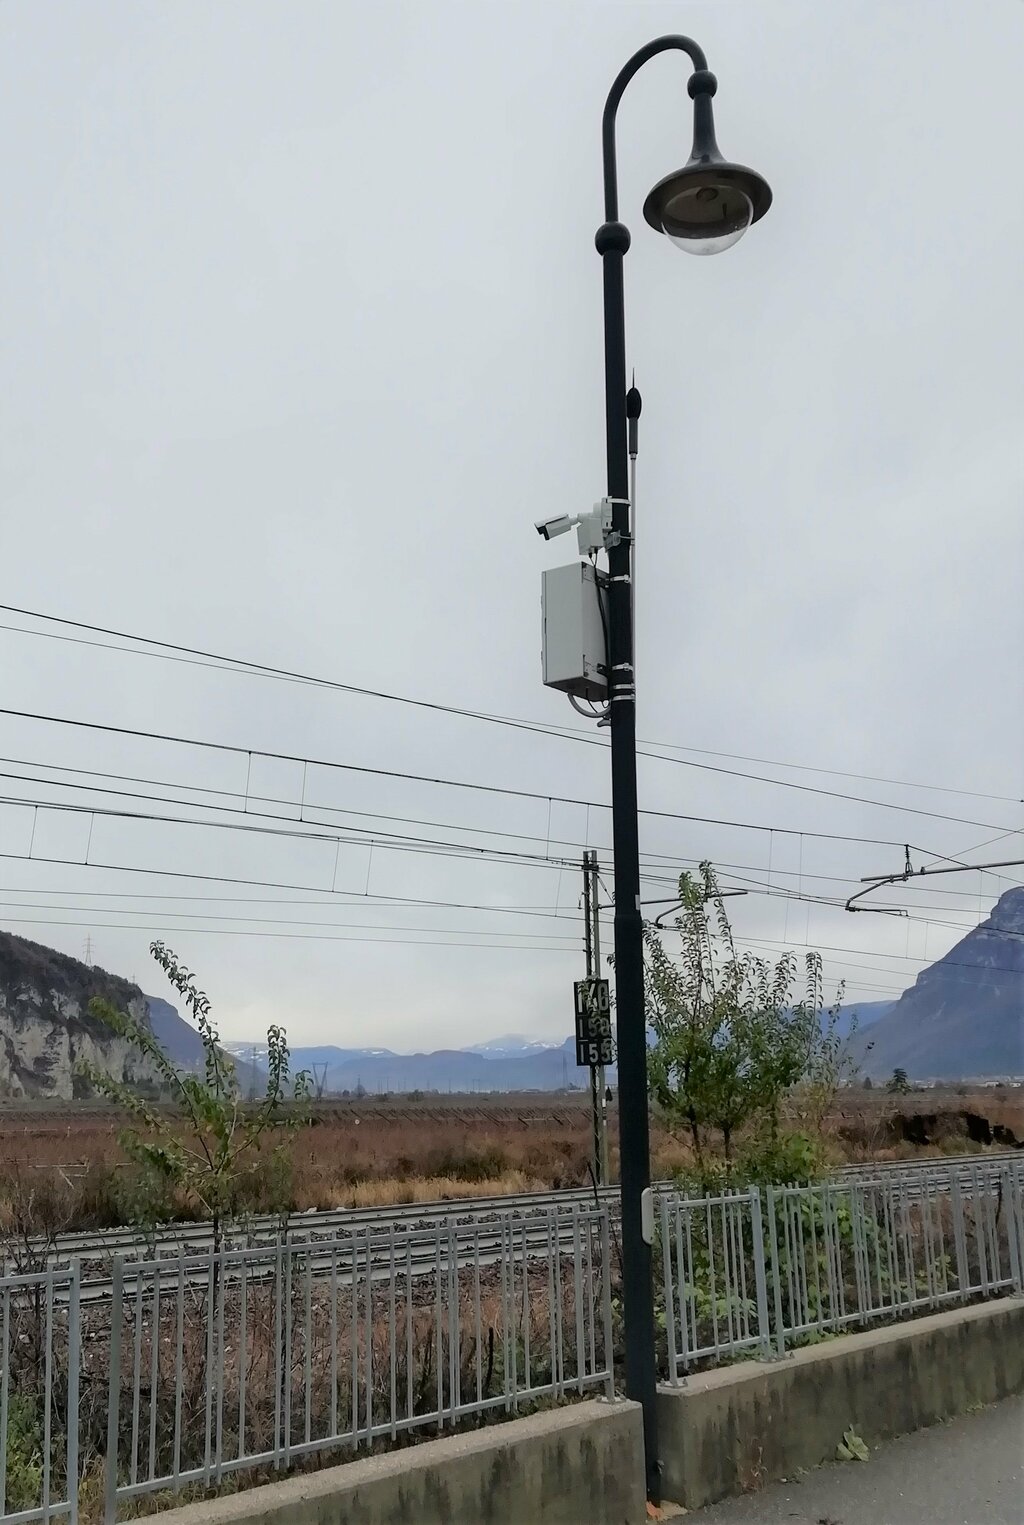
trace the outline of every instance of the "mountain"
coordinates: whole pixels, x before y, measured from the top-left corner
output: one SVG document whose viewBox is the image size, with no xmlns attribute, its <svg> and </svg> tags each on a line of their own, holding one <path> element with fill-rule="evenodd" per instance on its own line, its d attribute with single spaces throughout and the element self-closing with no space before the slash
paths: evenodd
<svg viewBox="0 0 1024 1525">
<path fill-rule="evenodd" d="M 576 1067 L 571 1039 L 567 1044 L 524 1055 L 495 1057 L 466 1050 L 444 1050 L 408 1055 L 371 1056 L 348 1060 L 328 1068 L 325 1089 L 332 1094 L 361 1089 L 371 1093 L 421 1091 L 494 1092 L 553 1090 L 588 1084 L 588 1071 Z"/>
<path fill-rule="evenodd" d="M 889 1013 L 895 1003 L 891 1001 L 880 1001 L 874 1002 L 854 1001 L 848 1007 L 844 1005 L 840 1011 L 837 1024 L 837 1034 L 842 1038 L 849 1038 L 855 1027 L 856 1032 L 861 1033 L 879 1021 Z"/>
<path fill-rule="evenodd" d="M 332 1045 L 290 1047 L 291 1070 L 293 1075 L 305 1070 L 318 1073 L 324 1068 L 360 1058 L 393 1056 L 391 1050 L 380 1048 L 343 1048 Z M 266 1040 L 257 1042 L 233 1040 L 222 1045 L 234 1060 L 239 1073 L 254 1071 L 266 1080 Z"/>
<path fill-rule="evenodd" d="M 150 1027 L 164 1051 L 177 1067 L 198 1073 L 205 1066 L 205 1052 L 199 1032 L 189 1021 L 182 1017 L 175 1006 L 163 999 L 147 995 L 145 999 L 148 1009 Z M 229 1044 L 222 1044 L 223 1051 L 231 1054 L 234 1064 L 237 1083 L 243 1095 L 262 1091 L 266 1083 L 266 1070 L 258 1063 L 254 1065 L 248 1060 L 248 1048 L 244 1052 L 245 1057 L 236 1057 Z"/>
<path fill-rule="evenodd" d="M 887 1014 L 854 1040 L 854 1055 L 867 1075 L 886 1079 L 898 1066 L 917 1079 L 999 1078 L 1024 1075 L 1024 886 L 1003 893 L 989 918 L 966 935 L 949 953 L 918 975 L 915 985 L 905 992 Z"/>
<path fill-rule="evenodd" d="M 461 1052 L 474 1053 L 491 1058 L 519 1058 L 547 1051 L 560 1046 L 520 1034 L 506 1034 L 484 1042 L 468 1045 Z"/>
<path fill-rule="evenodd" d="M 88 1011 L 90 1000 L 99 996 L 142 1022 L 148 1021 L 146 998 L 137 985 L 49 948 L 0 931 L 0 1097 L 68 1100 L 91 1094 L 90 1086 L 75 1070 L 79 1061 L 88 1061 L 131 1087 L 156 1095 L 160 1080 L 153 1064 Z"/>
<path fill-rule="evenodd" d="M 144 994 L 137 984 L 26 939 L 0 931 L 0 1097 L 68 1100 L 91 1094 L 90 1086 L 75 1070 L 79 1061 L 86 1060 L 133 1088 L 156 1096 L 162 1084 L 154 1066 L 88 1012 L 89 1002 L 98 996 L 148 1025 L 165 1053 L 181 1070 L 201 1070 L 206 1058 L 199 1033 L 168 1001 Z M 237 1079 L 242 1090 L 264 1087 L 265 1073 L 236 1060 Z"/>
</svg>

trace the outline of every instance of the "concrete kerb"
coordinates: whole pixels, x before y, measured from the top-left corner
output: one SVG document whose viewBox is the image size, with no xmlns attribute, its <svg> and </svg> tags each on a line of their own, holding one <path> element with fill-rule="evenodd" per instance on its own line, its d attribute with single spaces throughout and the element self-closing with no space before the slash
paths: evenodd
<svg viewBox="0 0 1024 1525">
<path fill-rule="evenodd" d="M 665 1495 L 692 1509 L 834 1459 L 844 1431 L 850 1426 L 870 1445 L 1024 1391 L 1024 1298 L 1009 1298 L 852 1335 L 796 1351 L 779 1363 L 747 1363 L 689 1376 L 686 1386 L 659 1388 L 659 1426 Z"/>
<path fill-rule="evenodd" d="M 552 1411 L 370 1457 L 161 1513 L 161 1525 L 407 1525 L 581 1525 L 640 1525 L 645 1518 L 645 1482 L 640 1405 L 622 1400 L 590 1400 Z"/>
</svg>

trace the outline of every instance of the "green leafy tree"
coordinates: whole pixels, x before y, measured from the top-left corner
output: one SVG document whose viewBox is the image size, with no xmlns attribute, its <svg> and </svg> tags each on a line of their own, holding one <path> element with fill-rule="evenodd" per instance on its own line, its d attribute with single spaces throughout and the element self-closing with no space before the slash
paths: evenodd
<svg viewBox="0 0 1024 1525">
<path fill-rule="evenodd" d="M 310 1085 L 305 1071 L 291 1080 L 289 1050 L 284 1029 L 274 1024 L 268 1029 L 266 1058 L 268 1071 L 265 1093 L 255 1105 L 243 1101 L 232 1060 L 221 1047 L 207 995 L 197 985 L 194 976 L 161 941 L 149 948 L 194 1017 L 204 1049 L 202 1073 L 183 1072 L 167 1055 L 148 1026 L 99 997 L 90 1002 L 90 1010 L 151 1063 L 175 1109 L 170 1116 L 99 1067 L 84 1061 L 77 1067 L 95 1089 L 128 1112 L 135 1122 L 120 1138 L 126 1153 L 143 1171 L 147 1190 L 140 1194 L 139 1217 L 159 1220 L 161 1205 L 176 1195 L 212 1222 L 214 1249 L 221 1249 L 224 1229 L 251 1197 L 254 1178 L 266 1180 L 286 1166 L 286 1136 L 306 1120 Z M 266 1143 L 277 1139 L 267 1154 Z"/>
<path fill-rule="evenodd" d="M 823 1012 L 821 957 L 811 952 L 804 961 L 803 994 L 794 1002 L 799 967 L 795 955 L 787 953 L 776 963 L 737 950 L 721 892 L 711 863 L 703 863 L 698 875 L 683 874 L 679 886 L 681 906 L 674 923 L 682 941 L 677 955 L 670 956 L 657 929 L 645 929 L 647 1023 L 655 1038 L 649 1054 L 650 1090 L 665 1116 L 689 1132 L 699 1171 L 706 1175 L 709 1142 L 718 1134 L 728 1170 L 732 1168 L 737 1131 L 756 1123 L 770 1152 L 778 1146 L 782 1102 L 802 1082 L 804 1111 L 811 1120 L 819 1120 L 842 1078 L 845 1048 L 838 1035 L 839 1001 L 827 1013 Z"/>
<path fill-rule="evenodd" d="M 892 1094 L 901 1095 L 909 1094 L 912 1088 L 906 1070 L 901 1067 L 896 1067 L 893 1071 L 892 1075 L 886 1086 L 887 1091 Z"/>
</svg>

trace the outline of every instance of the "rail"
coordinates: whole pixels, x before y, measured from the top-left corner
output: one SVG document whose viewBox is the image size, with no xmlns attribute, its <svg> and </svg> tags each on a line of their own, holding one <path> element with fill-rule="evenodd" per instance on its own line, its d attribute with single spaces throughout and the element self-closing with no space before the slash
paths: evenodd
<svg viewBox="0 0 1024 1525">
<path fill-rule="evenodd" d="M 236 1233 L 236 1243 L 268 1243 L 310 1235 L 329 1237 L 338 1232 L 393 1222 L 410 1226 L 450 1220 L 471 1221 L 511 1210 L 523 1212 L 545 1211 L 552 1205 L 603 1203 L 615 1213 L 619 1189 L 614 1186 L 573 1188 L 558 1191 L 459 1199 L 358 1209 L 336 1209 L 301 1213 L 258 1215 Z M 52 1243 L 37 1242 L 29 1248 L 32 1253 L 45 1254 L 56 1265 L 75 1257 L 101 1258 L 121 1254 L 151 1255 L 165 1249 L 213 1250 L 213 1234 L 208 1222 L 170 1224 L 145 1232 L 129 1228 L 69 1233 L 56 1236 Z M 880 1174 L 917 1175 L 937 1166 L 970 1170 L 978 1165 L 1024 1160 L 1024 1153 L 1009 1150 L 910 1161 L 870 1162 L 839 1167 L 835 1173 L 838 1179 L 875 1177 Z M 675 1192 L 677 1183 L 665 1179 L 654 1184 L 656 1193 Z"/>
</svg>

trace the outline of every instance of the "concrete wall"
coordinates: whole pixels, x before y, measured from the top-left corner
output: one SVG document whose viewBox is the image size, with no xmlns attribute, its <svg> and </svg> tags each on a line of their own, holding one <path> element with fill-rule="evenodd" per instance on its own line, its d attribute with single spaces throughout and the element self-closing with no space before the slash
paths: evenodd
<svg viewBox="0 0 1024 1525">
<path fill-rule="evenodd" d="M 917 1319 L 910 1323 L 849 1336 L 795 1352 L 792 1356 L 773 1364 L 748 1363 L 689 1377 L 685 1388 L 659 1388 L 659 1422 L 664 1495 L 692 1509 L 834 1459 L 844 1430 L 850 1426 L 870 1445 L 1024 1391 L 1024 1299 L 1009 1299 Z"/>
<path fill-rule="evenodd" d="M 160 1514 L 161 1525 L 582 1525 L 640 1525 L 645 1519 L 645 1489 L 640 1406 L 626 1402 L 590 1401 L 440 1440 L 422 1442 L 398 1452 L 351 1461 L 347 1464 Z"/>
</svg>

